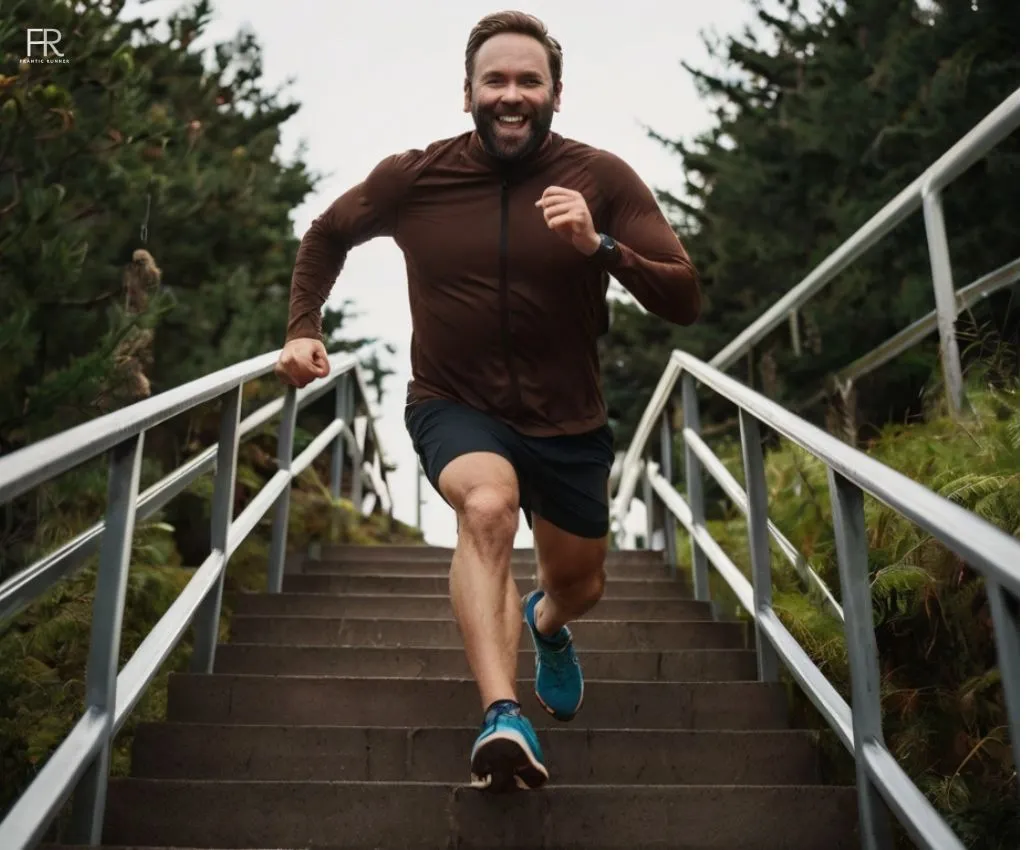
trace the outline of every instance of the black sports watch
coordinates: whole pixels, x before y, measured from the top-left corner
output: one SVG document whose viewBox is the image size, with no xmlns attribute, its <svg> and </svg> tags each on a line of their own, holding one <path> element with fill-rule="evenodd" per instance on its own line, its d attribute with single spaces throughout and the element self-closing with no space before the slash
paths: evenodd
<svg viewBox="0 0 1026 850">
<path fill-rule="evenodd" d="M 620 255 L 619 247 L 616 241 L 608 235 L 603 233 L 599 233 L 600 242 L 599 247 L 593 256 L 595 259 L 604 264 L 617 261 Z"/>
</svg>

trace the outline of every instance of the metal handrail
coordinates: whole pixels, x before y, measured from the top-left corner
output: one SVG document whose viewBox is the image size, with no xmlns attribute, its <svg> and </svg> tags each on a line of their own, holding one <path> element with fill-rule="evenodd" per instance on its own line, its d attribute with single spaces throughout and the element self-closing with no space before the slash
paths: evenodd
<svg viewBox="0 0 1026 850">
<path fill-rule="evenodd" d="M 105 452 L 110 453 L 106 518 L 0 586 L 0 624 L 77 567 L 98 545 L 100 550 L 86 679 L 86 709 L 80 718 L 0 824 L 0 846 L 17 850 L 32 847 L 39 841 L 68 797 L 73 795 L 69 841 L 97 845 L 101 838 L 112 742 L 146 688 L 191 624 L 195 629 L 192 672 L 212 672 L 218 634 L 225 569 L 229 559 L 270 508 L 275 507 L 267 580 L 268 591 L 281 593 L 291 484 L 328 446 L 332 446 L 331 495 L 339 499 L 346 442 L 353 462 L 352 501 L 361 510 L 364 484 L 369 484 L 380 509 L 391 515 L 393 499 L 382 468 L 380 443 L 370 417 L 356 417 L 358 397 L 369 409 L 369 398 L 354 355 L 331 355 L 329 375 L 299 390 L 294 387 L 240 422 L 243 383 L 270 373 L 280 353 L 271 351 L 104 416 L 0 458 L 0 503 L 6 502 Z M 203 473 L 216 467 L 209 555 L 121 670 L 117 666 L 133 533 L 139 518 L 153 514 Z M 220 400 L 221 418 L 218 442 L 139 495 L 142 449 L 146 430 L 214 398 Z M 280 413 L 277 472 L 235 518 L 232 514 L 240 440 Z M 335 395 L 335 417 L 297 457 L 293 453 L 297 411 L 331 390 Z M 366 460 L 366 438 L 370 437 L 373 460 Z"/>
<path fill-rule="evenodd" d="M 712 358 L 710 364 L 725 371 L 785 321 L 839 274 L 918 209 L 922 209 L 926 226 L 937 311 L 937 325 L 940 333 L 946 385 L 953 411 L 960 409 L 962 389 L 957 342 L 954 336 L 955 309 L 952 276 L 940 196 L 942 190 L 1019 127 L 1019 88 L 998 106 L 797 284 Z"/>
<path fill-rule="evenodd" d="M 930 533 L 983 575 L 988 593 L 1015 757 L 1019 766 L 1019 665 L 1018 602 L 1020 595 L 1020 542 L 976 515 L 835 438 L 692 355 L 674 351 L 630 447 L 646 447 L 658 419 L 662 427 L 662 466 L 625 457 L 620 491 L 613 505 L 613 532 L 622 541 L 625 511 L 640 477 L 666 508 L 667 559 L 675 570 L 676 556 L 672 546 L 678 522 L 688 531 L 692 546 L 692 576 L 697 599 L 709 600 L 707 565 L 711 562 L 754 620 L 759 676 L 762 681 L 777 681 L 779 663 L 783 663 L 854 757 L 862 847 L 875 849 L 889 846 L 888 805 L 919 846 L 927 848 L 965 848 L 888 750 L 882 734 L 879 667 L 873 622 L 863 498 L 867 493 Z M 773 611 L 769 548 L 768 500 L 760 430 L 765 424 L 827 465 L 839 570 L 843 591 L 843 617 L 851 676 L 852 706 L 848 706 Z M 746 485 L 751 583 L 706 530 L 700 480 L 708 456 L 696 450 L 698 418 L 696 383 L 700 383 L 738 407 Z M 678 381 L 681 387 L 686 432 L 684 438 L 687 501 L 678 493 L 672 479 L 674 465 L 667 405 Z"/>
<path fill-rule="evenodd" d="M 891 337 L 870 352 L 862 356 L 834 374 L 833 379 L 837 384 L 843 385 L 866 375 L 889 362 L 937 330 L 937 310 L 932 310 Z M 961 314 L 993 293 L 1017 284 L 1020 277 L 1020 260 L 1016 259 L 988 273 L 955 292 L 956 314 Z M 828 389 L 822 389 L 798 404 L 796 410 L 804 410 L 828 397 Z"/>
</svg>

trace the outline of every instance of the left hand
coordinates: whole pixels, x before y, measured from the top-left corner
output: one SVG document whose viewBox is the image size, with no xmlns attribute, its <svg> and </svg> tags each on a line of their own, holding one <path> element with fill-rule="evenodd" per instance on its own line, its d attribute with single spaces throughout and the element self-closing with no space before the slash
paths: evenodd
<svg viewBox="0 0 1026 850">
<path fill-rule="evenodd" d="M 594 227 L 591 215 L 584 197 L 577 191 L 556 186 L 549 186 L 535 205 L 541 209 L 548 227 L 582 253 L 589 256 L 599 249 L 600 239 Z"/>
</svg>

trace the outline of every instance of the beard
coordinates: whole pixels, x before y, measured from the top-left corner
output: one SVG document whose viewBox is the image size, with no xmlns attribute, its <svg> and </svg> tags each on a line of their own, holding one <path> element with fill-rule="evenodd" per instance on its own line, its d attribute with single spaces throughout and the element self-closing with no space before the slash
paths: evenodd
<svg viewBox="0 0 1026 850">
<path fill-rule="evenodd" d="M 540 106 L 532 110 L 526 106 L 514 111 L 499 106 L 484 108 L 477 104 L 472 104 L 471 111 L 475 126 L 486 152 L 496 159 L 508 163 L 513 163 L 526 158 L 539 148 L 549 132 L 554 114 L 553 101 L 550 99 Z M 516 137 L 500 135 L 497 125 L 498 115 L 523 114 L 527 121 L 527 132 Z"/>
</svg>

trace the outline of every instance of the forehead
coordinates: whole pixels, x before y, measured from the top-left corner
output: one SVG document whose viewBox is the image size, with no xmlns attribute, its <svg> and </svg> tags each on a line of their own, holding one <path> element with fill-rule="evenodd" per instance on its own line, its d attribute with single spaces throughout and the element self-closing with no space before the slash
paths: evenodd
<svg viewBox="0 0 1026 850">
<path fill-rule="evenodd" d="M 502 33 L 489 39 L 481 46 L 476 57 L 474 70 L 475 76 L 480 77 L 488 73 L 498 73 L 506 75 L 516 75 L 534 71 L 547 79 L 550 77 L 547 51 L 545 47 L 537 40 L 530 36 L 514 33 Z"/>
</svg>

